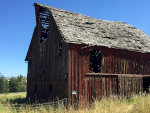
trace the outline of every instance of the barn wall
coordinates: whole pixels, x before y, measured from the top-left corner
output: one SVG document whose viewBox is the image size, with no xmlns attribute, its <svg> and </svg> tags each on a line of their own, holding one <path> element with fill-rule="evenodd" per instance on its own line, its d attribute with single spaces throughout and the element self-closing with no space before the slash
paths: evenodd
<svg viewBox="0 0 150 113">
<path fill-rule="evenodd" d="M 45 80 L 47 81 L 41 80 L 37 81 L 37 80 L 35 81 L 28 81 L 28 85 L 31 87 L 28 89 L 28 95 L 30 96 L 28 96 L 31 100 L 35 100 L 46 101 L 57 100 L 56 96 L 57 97 L 59 97 L 59 99 L 64 99 L 66 96 L 65 92 L 66 92 L 64 88 L 66 87 L 65 81 L 63 80 L 55 81 L 51 81 Z"/>
<path fill-rule="evenodd" d="M 71 101 L 71 102 L 75 102 L 84 100 L 89 101 L 89 97 L 91 99 L 92 96 L 97 97 L 101 97 L 105 94 L 106 95 L 116 94 L 122 96 L 128 96 L 132 94 L 133 93 L 142 92 L 143 90 L 143 82 L 142 78 L 138 77 L 134 78 L 135 77 L 127 77 L 123 78 L 123 77 L 114 78 L 114 76 L 110 76 L 113 74 L 116 74 L 116 76 L 120 76 L 117 74 L 128 74 L 130 75 L 135 74 L 150 75 L 150 64 L 149 54 L 140 53 L 136 52 L 131 52 L 124 50 L 111 49 L 103 47 L 89 47 L 85 45 L 81 45 L 71 44 L 69 46 L 68 57 L 68 71 L 69 69 L 68 76 L 69 74 L 68 81 L 68 96 Z M 96 77 L 92 76 L 90 77 L 86 77 L 87 72 L 88 73 L 93 73 L 90 69 L 89 65 L 90 53 L 91 50 L 102 50 L 102 68 L 100 73 L 107 73 L 111 75 L 109 76 L 111 77 L 106 76 L 102 76 Z M 97 87 L 106 87 L 102 89 Z M 111 89 L 115 89 L 117 86 L 117 91 Z M 96 90 L 100 90 L 101 92 L 97 92 Z M 75 90 L 76 94 L 73 94 Z M 104 93 L 103 92 L 106 92 L 106 94 Z M 94 85 L 97 84 L 99 85 Z M 117 85 L 112 85 L 115 84 Z M 99 94 L 102 93 L 101 95 Z"/>
<path fill-rule="evenodd" d="M 100 48 L 102 51 L 103 56 L 102 63 L 102 71 L 100 72 L 106 73 L 123 74 L 136 74 L 149 75 L 150 73 L 150 54 L 146 53 L 145 54 L 143 53 L 134 52 L 123 50 L 112 49 L 106 48 Z"/>
<path fill-rule="evenodd" d="M 132 95 L 133 94 L 137 94 L 141 92 L 143 92 L 143 80 L 142 76 L 129 74 L 128 75 L 124 74 L 113 74 L 95 73 L 86 73 L 85 81 L 85 88 L 86 92 L 85 95 L 85 100 L 89 102 L 90 103 L 94 101 L 94 99 L 101 99 L 103 97 L 108 97 L 112 95 L 117 95 L 121 97 L 128 97 Z"/>
<path fill-rule="evenodd" d="M 81 56 L 86 57 L 85 61 L 87 64 L 83 65 L 87 67 L 86 73 L 87 72 L 92 72 L 89 68 L 89 63 L 90 51 L 95 50 L 101 50 L 102 52 L 102 61 L 101 72 L 99 73 L 105 73 L 122 74 L 135 74 L 150 75 L 150 54 L 148 53 L 142 53 L 129 51 L 125 50 L 115 49 L 103 47 L 88 47 L 85 45 L 79 45 L 71 44 L 69 45 L 74 46 L 76 52 L 77 50 L 78 55 Z M 70 48 L 73 49 L 73 48 L 74 47 Z"/>
<path fill-rule="evenodd" d="M 65 98 L 67 95 L 67 70 L 68 72 L 67 63 L 68 54 L 67 49 L 67 44 L 62 41 L 62 38 L 59 32 L 54 20 L 52 16 L 51 15 L 50 22 L 50 27 L 48 37 L 48 39 L 43 41 L 40 44 L 41 27 L 38 23 L 35 31 L 33 37 L 35 37 L 33 41 L 31 42 L 33 43 L 31 48 L 30 53 L 28 57 L 28 88 L 27 93 L 28 91 L 28 97 L 32 97 L 31 98 L 35 97 L 36 94 L 37 98 L 45 99 L 49 97 L 53 97 L 53 98 L 57 96 L 61 98 Z M 59 54 L 60 50 L 59 51 L 60 44 L 61 42 L 62 48 L 62 53 L 61 55 Z M 49 86 L 52 87 L 51 92 L 53 93 L 46 92 L 49 91 Z M 29 62 L 29 58 L 31 57 L 31 62 Z M 59 96 L 58 94 L 61 92 L 61 93 Z"/>
</svg>

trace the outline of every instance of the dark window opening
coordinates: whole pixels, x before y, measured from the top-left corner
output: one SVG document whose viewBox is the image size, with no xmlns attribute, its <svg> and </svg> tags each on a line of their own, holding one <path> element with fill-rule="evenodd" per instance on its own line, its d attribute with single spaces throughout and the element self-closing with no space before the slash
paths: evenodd
<svg viewBox="0 0 150 113">
<path fill-rule="evenodd" d="M 94 50 L 90 52 L 90 69 L 92 72 L 99 73 L 101 70 L 101 58 L 102 60 L 101 50 Z"/>
<path fill-rule="evenodd" d="M 44 9 L 40 7 L 39 8 L 38 19 L 40 20 L 38 20 L 41 25 L 41 30 L 40 43 L 43 42 L 43 41 L 48 39 L 49 25 L 49 12 Z"/>
<path fill-rule="evenodd" d="M 41 32 L 40 42 L 41 42 L 48 39 L 48 28 L 42 28 L 42 34 Z"/>
</svg>

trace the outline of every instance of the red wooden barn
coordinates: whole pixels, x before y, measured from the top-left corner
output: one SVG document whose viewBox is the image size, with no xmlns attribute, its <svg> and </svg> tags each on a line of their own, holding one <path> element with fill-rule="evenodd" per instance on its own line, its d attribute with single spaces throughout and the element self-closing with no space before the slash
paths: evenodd
<svg viewBox="0 0 150 113">
<path fill-rule="evenodd" d="M 82 100 L 90 102 L 95 98 L 100 98 L 104 96 L 116 95 L 123 96 L 129 96 L 134 93 L 140 93 L 138 92 L 148 91 L 150 83 L 150 39 L 145 33 L 138 29 L 134 27 L 123 22 L 107 21 L 97 19 L 86 16 L 68 11 L 35 3 L 36 25 L 30 45 L 25 60 L 28 61 L 27 89 L 27 98 L 34 99 L 54 100 L 57 96 L 60 99 L 66 98 L 74 102 L 82 101 Z"/>
</svg>

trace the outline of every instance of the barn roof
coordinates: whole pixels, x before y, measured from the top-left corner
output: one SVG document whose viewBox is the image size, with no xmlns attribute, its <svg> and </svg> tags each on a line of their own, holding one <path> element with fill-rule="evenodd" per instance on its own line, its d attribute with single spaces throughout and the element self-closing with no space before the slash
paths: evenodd
<svg viewBox="0 0 150 113">
<path fill-rule="evenodd" d="M 68 43 L 82 44 L 86 44 L 90 46 L 104 46 L 110 48 L 123 49 L 131 51 L 136 51 L 146 53 L 146 52 L 150 52 L 150 38 L 142 31 L 130 25 L 123 22 L 108 21 L 97 19 L 87 16 L 72 12 L 44 5 L 40 4 L 36 4 L 37 6 L 45 8 L 51 12 L 56 23 L 60 31 L 63 36 L 64 41 Z"/>
</svg>

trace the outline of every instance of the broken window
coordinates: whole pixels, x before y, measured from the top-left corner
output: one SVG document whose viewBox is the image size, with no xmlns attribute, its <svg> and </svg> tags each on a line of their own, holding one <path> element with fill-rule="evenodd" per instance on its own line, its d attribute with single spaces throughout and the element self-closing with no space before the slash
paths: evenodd
<svg viewBox="0 0 150 113">
<path fill-rule="evenodd" d="M 101 50 L 94 50 L 90 52 L 90 69 L 92 72 L 99 73 L 101 70 L 101 58 L 102 60 Z"/>
<path fill-rule="evenodd" d="M 40 7 L 39 7 L 38 20 L 39 18 L 38 22 L 39 21 L 41 25 L 41 32 L 40 39 L 40 43 L 43 42 L 43 41 L 48 39 L 49 25 L 49 12 L 44 9 Z"/>
</svg>

